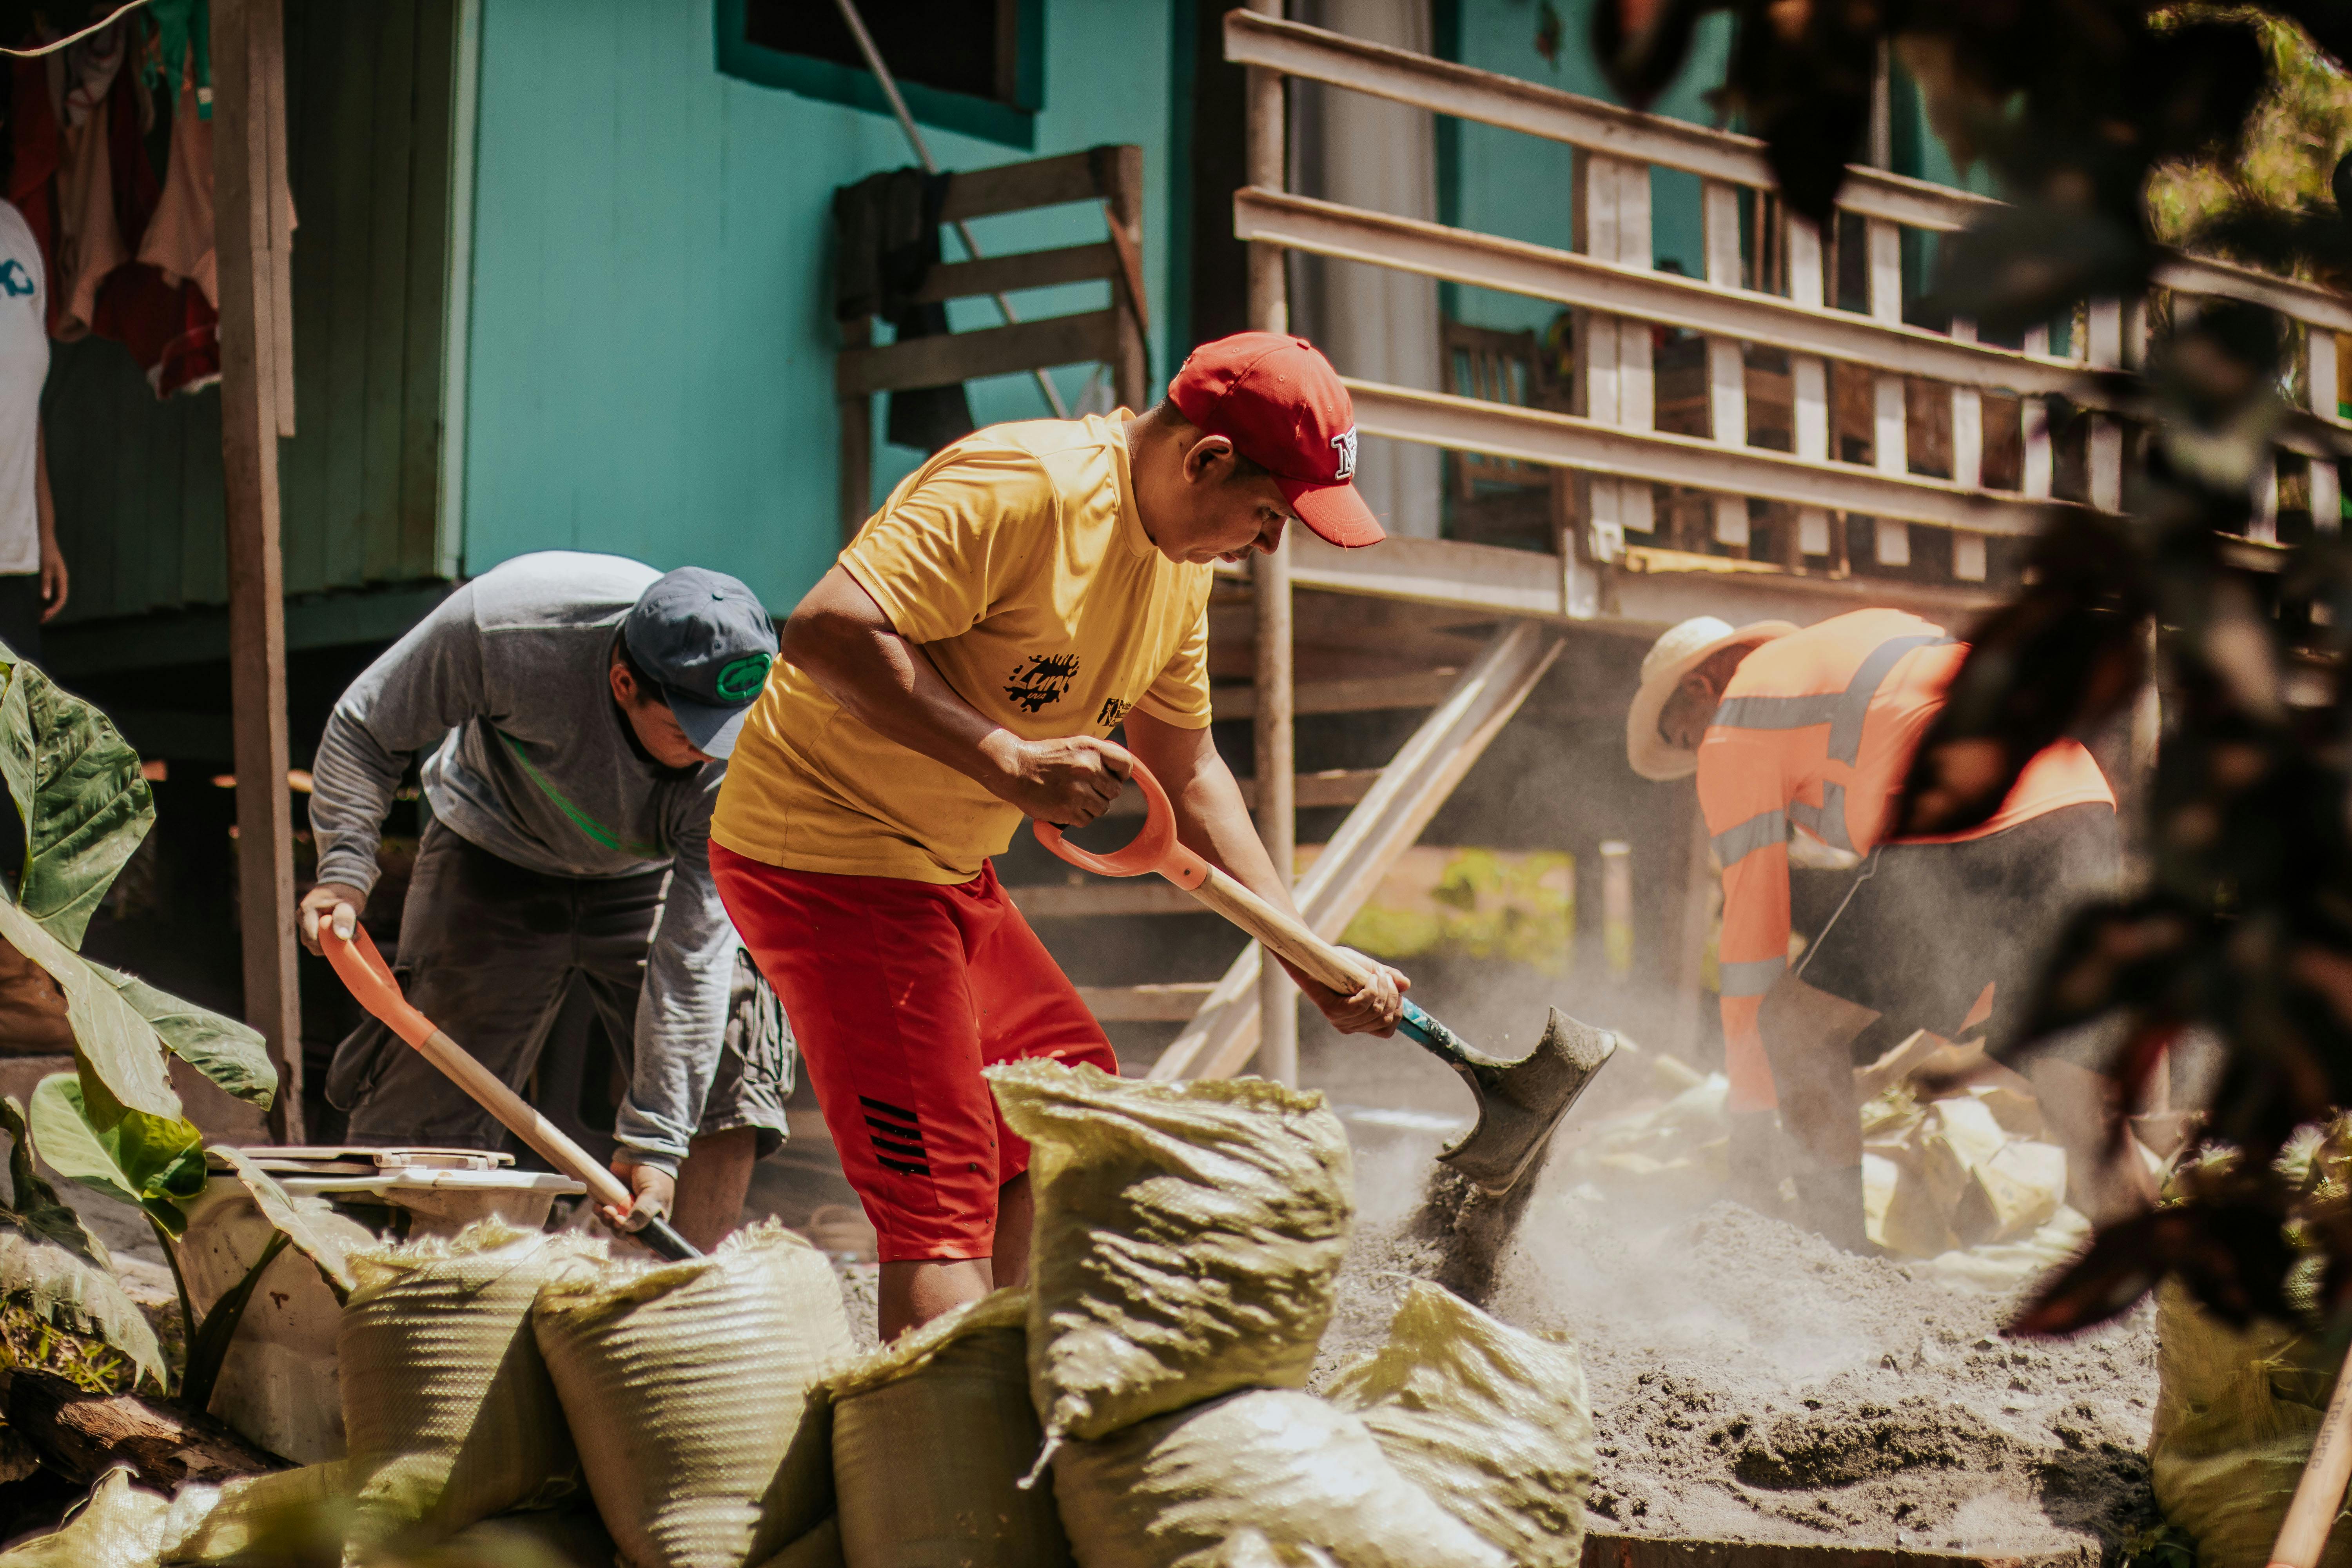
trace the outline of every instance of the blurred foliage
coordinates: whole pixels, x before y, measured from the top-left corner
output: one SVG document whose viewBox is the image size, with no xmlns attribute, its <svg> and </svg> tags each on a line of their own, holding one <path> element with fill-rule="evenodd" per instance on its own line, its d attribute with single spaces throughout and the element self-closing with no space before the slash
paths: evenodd
<svg viewBox="0 0 2352 1568">
<path fill-rule="evenodd" d="M 2152 776 L 2133 813 L 2135 885 L 2074 918 L 2004 1054 L 2016 1062 L 2059 1036 L 2102 1041 L 2121 1091 L 2109 1123 L 2113 1154 L 2173 1045 L 2195 1036 L 2218 1041 L 2222 1062 L 2200 1137 L 2233 1154 L 2188 1160 L 2157 1206 L 2107 1217 L 2083 1257 L 2048 1283 L 2016 1323 L 2022 1332 L 2068 1333 L 2126 1310 L 2170 1275 L 2226 1322 L 2295 1318 L 2298 1305 L 2352 1319 L 2352 1206 L 2279 1157 L 2352 1100 L 2352 552 L 2334 527 L 2284 544 L 2249 536 L 2286 444 L 2337 469 L 2352 452 L 2345 432 L 2285 402 L 2310 337 L 2263 306 L 2212 296 L 2189 303 L 2154 286 L 2168 240 L 2329 285 L 2352 279 L 2352 165 L 2341 109 L 2352 4 L 2327 0 L 2192 8 L 2101 0 L 2028 6 L 2008 0 L 1603 0 L 1593 16 L 1594 48 L 1621 92 L 1642 103 L 1682 68 L 1702 14 L 1733 11 L 1736 35 L 1719 101 L 1760 137 L 1790 209 L 1824 222 L 1861 151 L 1881 62 L 1898 57 L 1918 84 L 1930 122 L 1961 163 L 1985 159 L 2008 199 L 1944 247 L 1933 310 L 1972 319 L 1995 340 L 2107 302 L 2147 305 L 2153 338 L 2137 369 L 2084 372 L 2075 395 L 2050 404 L 2054 436 L 2082 418 L 2111 420 L 2124 437 L 2120 514 L 2053 502 L 2018 595 L 1968 630 L 1969 653 L 1893 804 L 1894 837 L 1957 833 L 1987 821 L 2042 746 L 2116 720 L 2153 676 L 2164 693 L 2165 728 Z"/>
<path fill-rule="evenodd" d="M 2271 85 L 2256 105 L 2238 157 L 2229 163 L 2210 159 L 2176 161 L 2158 166 L 2147 184 L 2147 206 L 2153 235 L 2163 243 L 2228 251 L 2200 233 L 2233 211 L 2251 209 L 2288 215 L 2331 200 L 2328 176 L 2344 153 L 2352 149 L 2352 79 L 2315 47 L 2299 25 L 2283 18 L 2237 7 L 2184 6 L 2158 16 L 2158 23 L 2221 16 L 2242 18 L 2255 29 L 2271 64 Z"/>
<path fill-rule="evenodd" d="M 1385 959 L 1402 960 L 1431 955 L 1503 960 L 1527 964 L 1549 974 L 1566 972 L 1573 942 L 1573 857 L 1556 853 L 1504 853 L 1480 847 L 1456 850 L 1425 898 L 1407 900 L 1385 885 L 1352 919 L 1341 940 L 1362 952 Z"/>
</svg>

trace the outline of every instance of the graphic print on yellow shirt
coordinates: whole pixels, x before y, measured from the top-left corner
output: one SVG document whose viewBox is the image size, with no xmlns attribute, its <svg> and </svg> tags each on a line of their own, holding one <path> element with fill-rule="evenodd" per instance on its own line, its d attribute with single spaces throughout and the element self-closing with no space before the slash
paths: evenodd
<svg viewBox="0 0 2352 1568">
<path fill-rule="evenodd" d="M 985 717 L 1026 740 L 1106 734 L 1134 708 L 1179 727 L 1202 728 L 1210 721 L 1205 616 L 1212 568 L 1171 562 L 1152 545 L 1133 506 L 1123 410 L 1103 416 L 991 426 L 946 447 L 901 483 L 839 558 L 901 635 L 919 646 L 950 686 Z M 948 883 L 968 880 L 1008 845 L 1023 814 L 960 773 L 885 738 L 843 710 L 806 673 L 780 659 L 740 735 L 712 823 L 713 837 L 739 854 L 785 868 Z"/>
</svg>

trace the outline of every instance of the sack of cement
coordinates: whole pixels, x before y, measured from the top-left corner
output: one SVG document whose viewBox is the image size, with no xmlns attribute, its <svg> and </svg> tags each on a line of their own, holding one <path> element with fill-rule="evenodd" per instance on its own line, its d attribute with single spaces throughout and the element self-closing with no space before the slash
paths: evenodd
<svg viewBox="0 0 2352 1568">
<path fill-rule="evenodd" d="M 2263 1568 L 2312 1449 L 2335 1372 L 2316 1337 L 2259 1320 L 2242 1331 L 2231 1328 L 2204 1310 L 2177 1281 L 2168 1279 L 2158 1288 L 2158 1392 L 2150 1446 L 2151 1483 L 2167 1520 L 2197 1540 L 2199 1568 Z M 2352 1568 L 2352 1534 L 2340 1510 L 2319 1568 Z"/>
<path fill-rule="evenodd" d="M 1359 1416 L 1397 1469 L 1521 1568 L 1574 1568 L 1581 1562 L 1585 1500 L 1594 1475 L 1593 1432 L 1580 1362 L 1573 1347 L 1507 1326 L 1434 1284 L 1415 1282 L 1407 1289 L 1382 1348 L 1340 1372 L 1327 1394 L 1332 1404 Z"/>
<path fill-rule="evenodd" d="M 1210 1568 L 1231 1538 L 1246 1529 L 1258 1532 L 1274 1562 L 1311 1562 L 1301 1553 L 1318 1550 L 1346 1568 L 1507 1568 L 1510 1559 L 1450 1514 L 1390 1461 L 1361 1420 L 1315 1396 L 1285 1389 L 1242 1392 L 1138 1424 L 1102 1440 L 1065 1443 L 1053 1458 L 1057 1504 L 1079 1568 Z"/>
<path fill-rule="evenodd" d="M 847 1568 L 838 1517 L 828 1516 L 822 1523 L 774 1556 L 759 1564 L 755 1568 Z"/>
<path fill-rule="evenodd" d="M 628 1568 L 741 1568 L 775 1553 L 819 1525 L 834 1506 L 824 1405 L 808 1398 L 820 1375 L 851 1352 L 849 1332 L 837 1279 L 822 1253 L 770 1221 L 737 1233 L 709 1258 L 632 1268 L 573 1266 L 549 1280 L 533 1315 L 537 1339 L 577 1439 L 591 1491 Z"/>
<path fill-rule="evenodd" d="M 1033 1059 L 987 1069 L 1008 1126 L 1032 1144 L 1031 1177 L 1035 1205 L 1028 1346 L 1032 1393 L 1048 1437 L 1097 1437 L 1240 1387 L 1303 1387 L 1332 1309 L 1333 1288 L 1352 1225 L 1351 1160 L 1345 1132 L 1320 1096 L 1255 1079 L 1170 1083 L 1122 1080 L 1093 1068 Z"/>
<path fill-rule="evenodd" d="M 965 1568 L 1055 1568 L 1070 1558 L 1047 1479 L 1026 1490 L 1019 1484 L 1036 1458 L 1043 1436 L 1029 1394 L 1026 1352 L 1027 1291 L 1006 1289 L 909 1332 L 825 1381 L 833 1409 L 833 1460 L 843 1551 L 860 1568 L 927 1568 L 948 1563 Z"/>
<path fill-rule="evenodd" d="M 221 1486 L 194 1485 L 182 1488 L 173 1501 L 162 1559 L 165 1564 L 279 1563 L 338 1563 L 354 1510 L 346 1460 L 332 1460 L 295 1469 L 234 1480 Z"/>
<path fill-rule="evenodd" d="M 169 1503 L 163 1496 L 132 1486 L 131 1469 L 119 1468 L 102 1475 L 89 1497 L 57 1531 L 20 1544 L 0 1555 L 0 1568 L 154 1568 L 163 1542 Z"/>
<path fill-rule="evenodd" d="M 509 1510 L 543 1505 L 576 1489 L 578 1464 L 572 1442 L 530 1328 L 531 1304 L 556 1267 L 604 1257 L 603 1243 L 580 1236 L 546 1237 L 487 1219 L 469 1226 L 454 1239 L 435 1238 L 352 1252 L 348 1258 L 359 1280 L 341 1317 L 338 1352 L 354 1514 L 350 1540 L 353 1557 L 396 1542 L 419 1546 Z"/>
</svg>

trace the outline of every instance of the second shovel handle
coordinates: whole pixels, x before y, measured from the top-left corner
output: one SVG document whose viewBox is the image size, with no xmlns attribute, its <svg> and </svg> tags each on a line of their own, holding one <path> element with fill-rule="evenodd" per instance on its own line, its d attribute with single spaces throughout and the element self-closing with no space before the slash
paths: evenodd
<svg viewBox="0 0 2352 1568">
<path fill-rule="evenodd" d="M 626 1212 L 635 1197 L 616 1175 L 438 1028 L 415 1047 L 509 1130 L 558 1169 L 585 1184 L 595 1201 Z"/>
<path fill-rule="evenodd" d="M 2316 1568 L 2344 1504 L 2347 1485 L 2352 1482 L 2352 1363 L 2338 1373 L 2336 1386 L 2271 1554 L 2270 1568 Z"/>
</svg>

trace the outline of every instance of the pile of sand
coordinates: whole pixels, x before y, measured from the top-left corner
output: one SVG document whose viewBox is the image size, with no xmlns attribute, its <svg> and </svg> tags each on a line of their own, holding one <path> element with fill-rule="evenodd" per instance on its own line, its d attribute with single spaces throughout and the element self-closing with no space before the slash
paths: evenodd
<svg viewBox="0 0 2352 1568">
<path fill-rule="evenodd" d="M 1953 1549 L 2007 1554 L 2081 1552 L 2091 1561 L 2153 1520 L 2144 1458 L 2156 1389 L 2153 1310 L 2071 1342 L 2009 1341 L 1999 1332 L 2012 1299 L 1972 1289 L 1927 1266 L 1847 1255 L 1816 1237 L 1725 1201 L 1682 1212 L 1636 1212 L 1625 1197 L 1549 1185 L 1536 1196 L 1492 1305 L 1506 1321 L 1573 1336 L 1585 1358 L 1600 1445 L 1593 1526 L 1629 1534 Z M 1364 1157 L 1366 1194 L 1391 1200 L 1365 1213 L 1318 1377 L 1379 1342 L 1403 1277 L 1425 1269 L 1422 1249 L 1403 1234 L 1412 1168 L 1434 1152 L 1420 1139 L 1400 1139 Z"/>
</svg>

